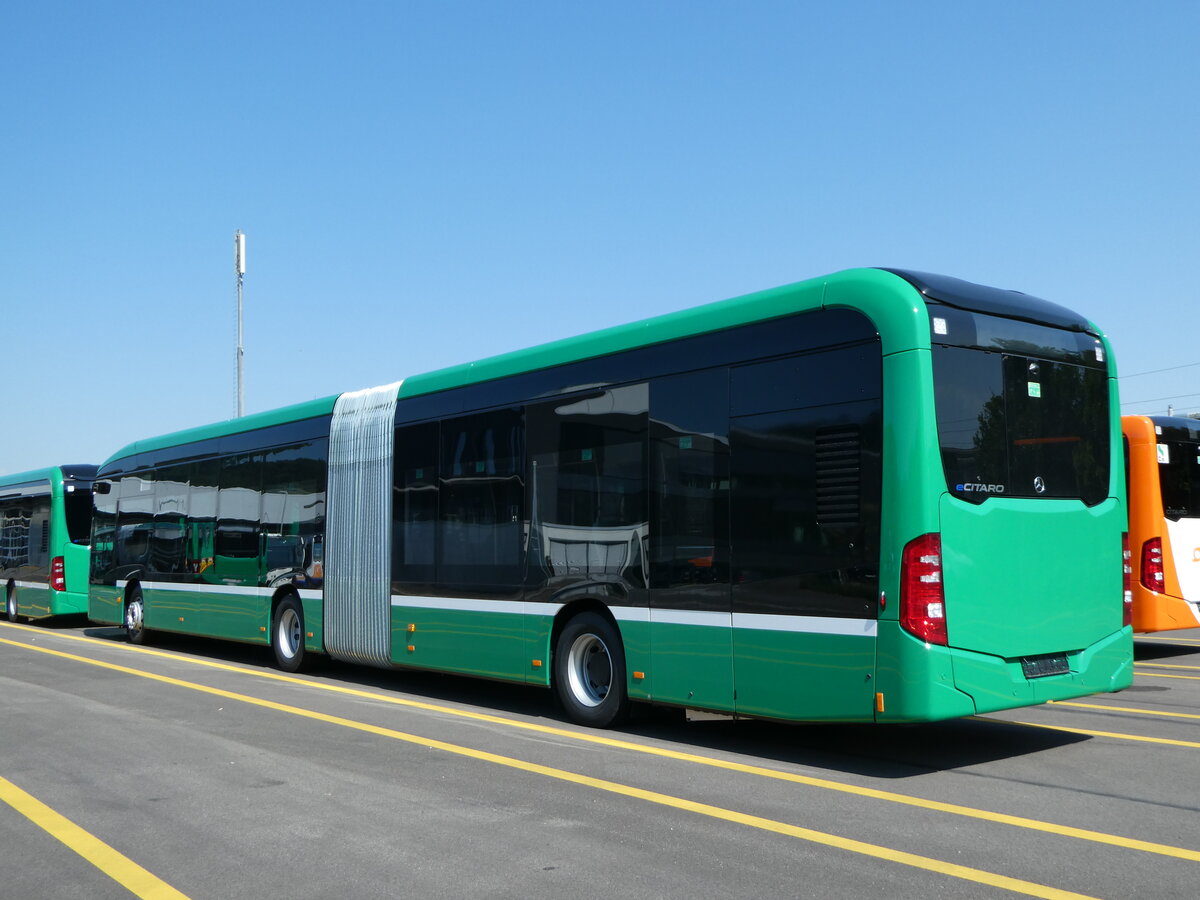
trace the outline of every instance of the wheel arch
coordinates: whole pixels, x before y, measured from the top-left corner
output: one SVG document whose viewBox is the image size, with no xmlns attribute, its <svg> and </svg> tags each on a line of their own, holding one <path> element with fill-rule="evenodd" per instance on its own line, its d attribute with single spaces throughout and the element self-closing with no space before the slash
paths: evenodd
<svg viewBox="0 0 1200 900">
<path fill-rule="evenodd" d="M 583 612 L 595 612 L 608 620 L 614 627 L 624 643 L 624 636 L 620 624 L 607 605 L 599 597 L 589 595 L 574 599 L 565 605 L 556 614 L 549 638 L 548 658 L 550 662 L 550 681 L 553 686 L 554 674 L 554 659 L 557 652 L 558 639 L 562 631 L 570 621 Z"/>
<path fill-rule="evenodd" d="M 279 606 L 285 599 L 292 598 L 296 599 L 300 604 L 303 612 L 303 601 L 299 594 L 298 590 L 291 584 L 287 584 L 277 587 L 273 592 L 268 612 L 268 629 L 273 622 L 276 612 Z"/>
<path fill-rule="evenodd" d="M 145 591 L 142 587 L 140 578 L 136 577 L 127 581 L 122 592 L 122 618 L 128 604 L 129 598 L 134 588 L 136 588 L 142 592 L 143 604 L 145 603 Z"/>
</svg>

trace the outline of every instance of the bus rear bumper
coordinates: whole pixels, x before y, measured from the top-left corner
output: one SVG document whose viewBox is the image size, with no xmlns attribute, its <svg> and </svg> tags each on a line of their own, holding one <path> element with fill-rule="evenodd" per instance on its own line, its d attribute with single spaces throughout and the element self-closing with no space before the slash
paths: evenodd
<svg viewBox="0 0 1200 900">
<path fill-rule="evenodd" d="M 86 592 L 72 591 L 56 591 L 52 589 L 49 592 L 50 602 L 49 615 L 86 614 L 88 607 L 88 596 Z"/>
<path fill-rule="evenodd" d="M 1128 626 L 1084 649 L 1066 653 L 1069 672 L 1039 677 L 1026 677 L 1021 658 L 1008 659 L 956 649 L 952 650 L 955 686 L 973 698 L 977 714 L 1120 690 L 1130 686 L 1133 676 L 1132 631 Z"/>
<path fill-rule="evenodd" d="M 1200 627 L 1200 604 L 1167 594 L 1152 594 L 1139 587 L 1134 592 L 1133 624 L 1135 632 L 1142 633 Z"/>
</svg>

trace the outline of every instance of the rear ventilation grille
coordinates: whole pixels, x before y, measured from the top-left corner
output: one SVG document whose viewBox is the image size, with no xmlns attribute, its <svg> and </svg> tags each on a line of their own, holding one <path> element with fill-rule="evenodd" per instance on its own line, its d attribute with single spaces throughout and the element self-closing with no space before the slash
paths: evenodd
<svg viewBox="0 0 1200 900">
<path fill-rule="evenodd" d="M 816 507 L 818 525 L 825 527 L 839 527 L 856 526 L 860 523 L 861 509 L 861 442 L 860 429 L 856 426 L 839 426 L 818 429 L 815 439 Z"/>
</svg>

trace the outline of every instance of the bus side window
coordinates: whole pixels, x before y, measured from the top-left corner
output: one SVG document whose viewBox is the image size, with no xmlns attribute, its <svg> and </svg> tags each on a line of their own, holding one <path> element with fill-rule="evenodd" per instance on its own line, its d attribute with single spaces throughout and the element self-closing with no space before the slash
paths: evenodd
<svg viewBox="0 0 1200 900">
<path fill-rule="evenodd" d="M 402 593 L 405 585 L 432 585 L 436 580 L 435 570 L 439 499 L 439 478 L 438 463 L 439 429 L 438 422 L 402 426 L 396 429 L 394 449 L 392 555 L 392 579 Z"/>
<path fill-rule="evenodd" d="M 443 422 L 441 440 L 439 574 L 441 583 L 479 589 L 499 589 L 522 584 L 522 539 L 524 515 L 524 418 L 521 409 L 502 409 Z"/>
<path fill-rule="evenodd" d="M 157 576 L 177 576 L 187 572 L 185 552 L 185 523 L 188 512 L 188 465 L 174 465 L 157 470 L 154 491 L 153 528 L 151 533 L 148 562 L 150 570 Z"/>
<path fill-rule="evenodd" d="M 260 528 L 263 455 L 242 453 L 223 458 L 221 465 L 215 550 L 216 575 L 223 583 L 257 585 L 260 567 Z"/>
</svg>

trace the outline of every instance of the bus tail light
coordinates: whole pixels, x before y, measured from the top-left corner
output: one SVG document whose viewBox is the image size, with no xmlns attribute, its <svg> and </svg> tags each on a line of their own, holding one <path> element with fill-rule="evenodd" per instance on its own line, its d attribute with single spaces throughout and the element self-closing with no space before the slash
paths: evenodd
<svg viewBox="0 0 1200 900">
<path fill-rule="evenodd" d="M 1163 551 L 1161 538 L 1155 537 L 1143 543 L 1141 565 L 1141 584 L 1151 591 L 1162 594 L 1164 587 Z"/>
<path fill-rule="evenodd" d="M 905 546 L 902 557 L 901 590 L 899 619 L 901 627 L 930 644 L 948 645 L 942 572 L 940 534 L 930 533 L 914 539 Z"/>
<path fill-rule="evenodd" d="M 65 576 L 65 568 L 64 557 L 60 556 L 52 558 L 50 569 L 50 588 L 55 591 L 66 591 Z"/>
<path fill-rule="evenodd" d="M 1132 626 L 1132 556 L 1129 544 L 1129 536 L 1127 532 L 1122 534 L 1123 580 L 1123 626 Z"/>
</svg>

